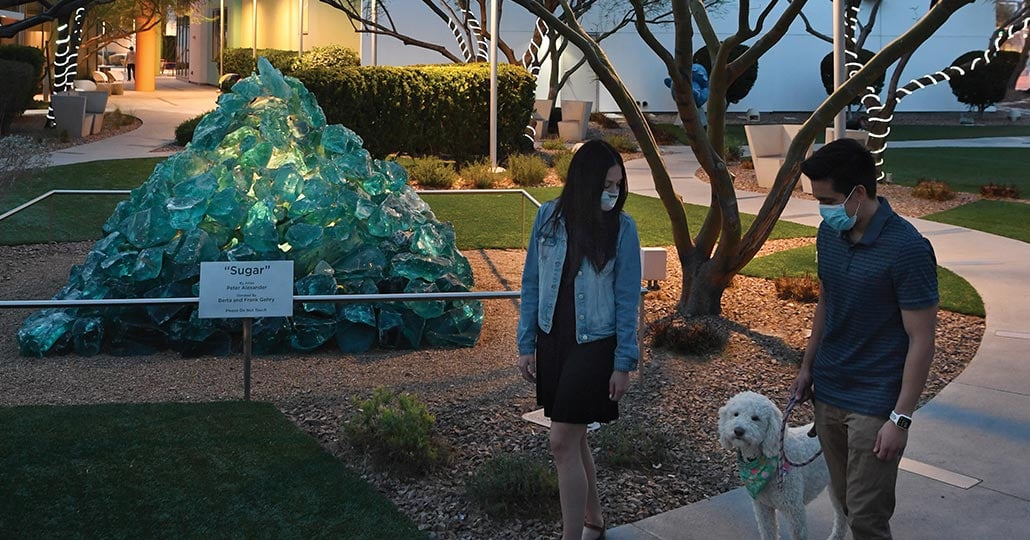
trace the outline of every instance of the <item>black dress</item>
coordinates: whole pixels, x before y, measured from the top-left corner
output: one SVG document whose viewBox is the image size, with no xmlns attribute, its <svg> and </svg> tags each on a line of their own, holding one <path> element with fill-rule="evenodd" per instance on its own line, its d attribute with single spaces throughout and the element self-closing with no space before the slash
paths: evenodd
<svg viewBox="0 0 1030 540">
<path fill-rule="evenodd" d="M 545 333 L 538 327 L 537 340 L 537 401 L 544 409 L 545 415 L 553 421 L 575 424 L 588 424 L 594 422 L 609 422 L 618 418 L 618 402 L 609 399 L 609 381 L 614 369 L 615 336 L 588 343 L 578 344 L 576 338 L 574 287 L 576 270 L 566 255 L 550 333 Z"/>
</svg>

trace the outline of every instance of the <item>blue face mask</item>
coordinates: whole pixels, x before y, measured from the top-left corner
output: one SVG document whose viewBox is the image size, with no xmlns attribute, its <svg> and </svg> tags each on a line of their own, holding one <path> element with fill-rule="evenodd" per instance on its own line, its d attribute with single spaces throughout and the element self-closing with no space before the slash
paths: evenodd
<svg viewBox="0 0 1030 540">
<path fill-rule="evenodd" d="M 819 209 L 822 219 L 832 228 L 840 232 L 851 230 L 857 222 L 858 209 L 857 208 L 854 216 L 848 216 L 845 206 L 857 187 L 856 185 L 843 202 L 835 205 L 820 204 Z M 861 208 L 861 201 L 858 207 Z"/>
<path fill-rule="evenodd" d="M 606 191 L 602 191 L 600 200 L 601 204 L 601 209 L 606 212 L 612 210 L 616 205 L 619 197 L 619 193 L 613 193 Z"/>
</svg>

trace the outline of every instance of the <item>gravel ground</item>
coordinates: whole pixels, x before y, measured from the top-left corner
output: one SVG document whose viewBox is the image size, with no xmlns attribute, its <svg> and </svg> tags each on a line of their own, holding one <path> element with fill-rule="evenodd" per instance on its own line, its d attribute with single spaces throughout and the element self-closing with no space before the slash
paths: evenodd
<svg viewBox="0 0 1030 540">
<path fill-rule="evenodd" d="M 354 468 L 434 538 L 491 539 L 556 537 L 560 527 L 555 519 L 496 520 L 489 517 L 465 496 L 465 482 L 484 459 L 503 453 L 523 453 L 548 458 L 546 430 L 520 419 L 520 415 L 536 408 L 533 389 L 518 377 L 514 345 L 517 310 L 513 300 L 485 302 L 485 323 L 479 344 L 471 349 L 420 351 L 379 351 L 355 357 L 327 349 L 310 354 L 260 357 L 253 364 L 253 399 L 272 402 L 327 449 Z M 645 357 L 622 406 L 622 419 L 668 434 L 674 442 L 668 461 L 642 470 L 613 469 L 601 464 L 599 476 L 608 525 L 613 526 L 634 521 L 721 493 L 738 486 L 733 457 L 720 448 L 714 434 L 718 408 L 732 395 L 746 389 L 761 391 L 784 405 L 815 306 L 778 300 L 769 281 L 738 276 L 724 295 L 723 311 L 731 336 L 726 353 L 703 358 L 685 357 L 645 347 Z M 240 399 L 242 392 L 240 357 L 183 358 L 173 353 L 134 358 L 100 355 L 89 358 L 69 356 L 40 359 L 19 357 L 14 336 L 27 311 L 0 310 L 0 405 L 167 401 L 202 401 Z M 378 385 L 414 393 L 427 402 L 442 435 L 455 449 L 451 464 L 421 479 L 400 478 L 379 470 L 336 437 L 340 424 L 352 411 L 351 398 L 367 396 Z M 83 260 L 91 242 L 0 247 L 0 297 L 7 299 L 46 299 L 65 283 L 68 269 Z M 925 397 L 933 395 L 964 368 L 975 352 L 985 327 L 982 319 L 942 312 L 938 332 L 938 351 Z M 518 289 L 524 253 L 520 251 L 484 250 L 467 252 L 481 290 Z M 670 315 L 679 292 L 679 269 L 670 264 L 668 279 L 645 299 L 649 322 Z M 812 240 L 770 241 L 763 253 L 797 246 Z M 796 413 L 795 423 L 806 422 L 810 407 Z M 668 261 L 677 260 L 671 248 Z"/>
</svg>

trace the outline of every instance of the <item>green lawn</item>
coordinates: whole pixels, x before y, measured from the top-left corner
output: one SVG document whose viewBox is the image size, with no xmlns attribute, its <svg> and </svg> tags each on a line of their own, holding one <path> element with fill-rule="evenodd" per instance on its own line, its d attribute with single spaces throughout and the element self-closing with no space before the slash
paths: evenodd
<svg viewBox="0 0 1030 540">
<path fill-rule="evenodd" d="M 60 195 L 49 199 L 0 222 L 0 243 L 4 245 L 53 241 L 72 241 L 98 239 L 101 235 L 101 226 L 112 213 L 117 202 L 128 197 L 124 195 Z M 6 212 L 20 204 L 54 189 L 133 189 L 145 181 L 162 158 L 102 161 L 51 167 L 40 178 L 14 185 L 0 200 L 0 213 Z"/>
<path fill-rule="evenodd" d="M 769 279 L 787 276 L 817 275 L 815 246 L 812 245 L 780 252 L 754 259 L 740 272 L 744 275 Z M 984 317 L 985 312 L 982 300 L 973 287 L 965 280 L 949 270 L 939 266 L 937 270 L 941 309 L 954 312 Z"/>
<path fill-rule="evenodd" d="M 1023 241 L 1030 242 L 1030 205 L 1018 202 L 990 200 L 983 199 L 978 201 L 939 213 L 924 216 L 923 219 L 965 227 Z"/>
<path fill-rule="evenodd" d="M 537 208 L 525 201 L 525 222 L 522 221 L 523 209 L 523 197 L 518 194 L 485 194 L 478 195 L 423 195 L 439 219 L 453 222 L 460 249 L 497 248 L 516 248 L 524 246 L 523 233 L 528 237 Z M 660 200 L 630 193 L 625 208 L 637 224 L 643 246 L 663 246 L 672 245 L 673 241 L 668 217 Z M 790 238 L 815 236 L 816 228 L 787 222 L 779 222 L 769 238 Z M 687 203 L 685 207 L 692 234 L 696 234 L 706 215 L 707 207 Z M 544 202 L 560 195 L 560 187 L 526 189 L 539 201 Z M 753 222 L 754 215 L 742 215 L 743 231 Z"/>
<path fill-rule="evenodd" d="M 124 404 L 61 407 L 47 406 L 0 408 L 0 494 L 0 530 L 6 538 L 254 538 L 292 538 L 409 539 L 428 538 L 381 495 L 292 424 L 269 403 L 223 402 L 202 404 Z"/>
<path fill-rule="evenodd" d="M 885 171 L 893 173 L 895 183 L 911 186 L 922 178 L 947 182 L 954 190 L 967 192 L 978 193 L 980 186 L 988 183 L 1011 184 L 1018 188 L 1023 198 L 1030 196 L 1030 175 L 1027 171 L 1027 165 L 1030 161 L 1030 148 L 888 148 L 885 154 Z"/>
<path fill-rule="evenodd" d="M 959 139 L 972 138 L 1020 136 L 1030 136 L 1030 126 L 1010 126 L 1006 125 L 994 126 L 966 126 L 957 124 L 957 115 L 955 125 L 898 125 L 892 126 L 888 142 L 919 140 Z M 740 144 L 747 144 L 743 125 L 735 124 L 726 126 L 726 134 L 740 140 Z M 815 142 L 819 144 L 824 143 L 824 133 L 818 133 Z M 797 123 L 802 123 L 806 117 L 799 114 Z"/>
</svg>

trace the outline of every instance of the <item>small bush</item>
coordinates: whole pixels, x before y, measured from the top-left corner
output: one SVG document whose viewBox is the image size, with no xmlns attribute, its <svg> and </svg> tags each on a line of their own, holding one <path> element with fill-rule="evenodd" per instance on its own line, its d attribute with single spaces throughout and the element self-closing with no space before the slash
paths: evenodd
<svg viewBox="0 0 1030 540">
<path fill-rule="evenodd" d="M 944 182 L 936 181 L 925 179 L 920 179 L 912 191 L 912 196 L 929 200 L 942 201 L 954 199 L 955 195 L 954 192 L 948 184 Z"/>
<path fill-rule="evenodd" d="M 724 150 L 724 159 L 728 162 L 733 162 L 740 161 L 743 154 L 740 140 L 730 136 L 726 136 L 724 140 L 725 149 Z"/>
<path fill-rule="evenodd" d="M 988 198 L 1008 198 L 1017 199 L 1020 197 L 1020 193 L 1018 189 L 1015 185 L 1005 185 L 992 183 L 981 186 L 980 191 L 981 196 Z"/>
<path fill-rule="evenodd" d="M 545 161 L 540 156 L 533 154 L 511 154 L 508 159 L 508 169 L 514 183 L 520 186 L 537 186 L 542 185 L 547 175 L 549 169 Z"/>
<path fill-rule="evenodd" d="M 317 67 L 329 69 L 337 69 L 360 66 L 360 58 L 356 51 L 339 45 L 326 45 L 328 46 L 317 47 L 304 51 L 297 66 L 302 69 L 314 68 Z"/>
<path fill-rule="evenodd" d="M 589 119 L 592 122 L 599 124 L 602 129 L 618 129 L 620 126 L 617 121 L 600 112 L 592 112 Z"/>
<path fill-rule="evenodd" d="M 658 468 L 667 462 L 673 441 L 671 437 L 661 432 L 646 428 L 640 424 L 621 421 L 606 426 L 597 432 L 595 440 L 600 449 L 599 459 L 611 466 L 624 468 L 647 469 Z"/>
<path fill-rule="evenodd" d="M 689 320 L 675 318 L 670 320 L 661 321 L 654 326 L 652 342 L 655 347 L 662 348 L 681 354 L 692 355 L 704 355 L 721 351 L 725 348 L 728 341 L 728 336 L 726 331 L 704 318 L 696 318 Z"/>
<path fill-rule="evenodd" d="M 620 153 L 634 153 L 639 151 L 639 147 L 634 139 L 624 136 L 615 134 L 611 134 L 604 137 L 604 140 L 607 142 Z"/>
<path fill-rule="evenodd" d="M 553 166 L 557 175 L 561 178 L 564 183 L 567 179 L 569 168 L 573 156 L 573 152 L 562 152 L 554 156 L 554 162 Z"/>
<path fill-rule="evenodd" d="M 467 484 L 467 491 L 470 497 L 483 507 L 492 516 L 504 518 L 537 516 L 543 513 L 554 514 L 559 506 L 558 481 L 553 469 L 544 461 L 516 455 L 501 455 L 489 459 L 479 466 Z"/>
<path fill-rule="evenodd" d="M 377 463 L 406 474 L 424 474 L 447 460 L 447 449 L 433 436 L 435 418 L 417 398 L 408 394 L 398 394 L 378 386 L 369 400 L 354 399 L 354 404 L 357 410 L 341 429 L 343 435 L 357 448 L 365 452 Z"/>
<path fill-rule="evenodd" d="M 754 164 L 751 158 L 742 158 L 740 162 L 740 169 L 747 170 L 754 170 Z"/>
<path fill-rule="evenodd" d="M 792 300 L 802 302 L 814 302 L 818 301 L 820 290 L 819 281 L 811 275 L 806 275 L 798 277 L 781 276 L 774 281 L 778 298 L 785 300 Z"/>
<path fill-rule="evenodd" d="M 175 137 L 176 143 L 180 146 L 186 146 L 192 139 L 197 126 L 207 113 L 203 113 L 194 117 L 179 124 L 175 130 Z"/>
<path fill-rule="evenodd" d="M 458 176 L 452 164 L 434 156 L 414 158 L 412 164 L 409 168 L 409 177 L 417 182 L 421 187 L 430 188 L 448 189 L 452 187 Z"/>
<path fill-rule="evenodd" d="M 472 183 L 477 189 L 488 189 L 493 188 L 496 183 L 503 179 L 503 174 L 492 171 L 492 166 L 490 162 L 486 160 L 481 160 L 468 164 L 459 171 L 459 175 L 467 182 Z"/>
<path fill-rule="evenodd" d="M 546 150 L 553 151 L 560 151 L 566 149 L 564 142 L 559 138 L 549 138 L 543 140 L 541 144 L 542 148 Z"/>
<path fill-rule="evenodd" d="M 43 145 L 26 136 L 18 135 L 11 135 L 0 138 L 0 172 L 0 196 L 4 193 L 6 189 L 15 183 L 32 177 L 49 166 L 49 153 Z"/>
<path fill-rule="evenodd" d="M 104 123 L 116 128 L 134 124 L 137 119 L 131 115 L 123 113 L 117 106 L 114 111 L 104 116 Z"/>
<path fill-rule="evenodd" d="M 245 48 L 226 48 L 223 53 L 223 73 L 235 73 L 245 77 L 257 72 L 256 62 L 251 47 Z M 298 51 L 293 51 L 274 49 L 257 49 L 257 57 L 265 56 L 271 64 L 286 75 L 292 75 L 298 64 Z"/>
<path fill-rule="evenodd" d="M 652 122 L 648 120 L 652 132 L 656 142 L 659 145 L 663 145 L 686 144 L 679 137 L 677 132 L 682 133 L 682 129 L 672 124 L 660 124 Z"/>
</svg>

